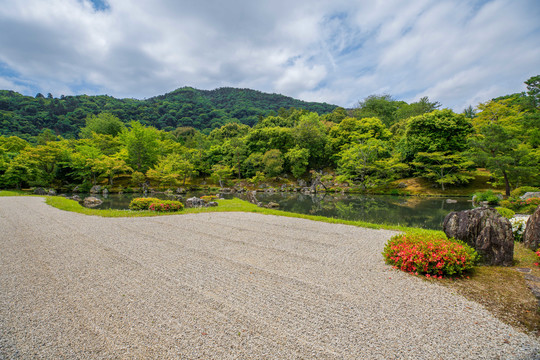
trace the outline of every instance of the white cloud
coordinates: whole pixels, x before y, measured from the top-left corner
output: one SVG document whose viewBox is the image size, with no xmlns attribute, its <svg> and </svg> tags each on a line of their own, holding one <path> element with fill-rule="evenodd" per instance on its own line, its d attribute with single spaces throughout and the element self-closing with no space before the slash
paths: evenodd
<svg viewBox="0 0 540 360">
<path fill-rule="evenodd" d="M 114 96 L 143 98 L 161 94 L 185 85 L 208 89 L 224 86 L 248 87 L 302 98 L 352 106 L 369 94 L 386 92 L 402 100 L 411 101 L 425 95 L 459 111 L 471 102 L 485 101 L 492 97 L 523 90 L 523 80 L 537 74 L 540 51 L 540 4 L 535 0 L 516 2 L 509 0 L 476 1 L 454 0 L 435 2 L 420 0 L 406 2 L 395 0 L 362 2 L 338 1 L 226 1 L 210 0 L 205 2 L 166 0 L 109 0 L 107 11 L 96 11 L 89 0 L 4 0 L 0 13 L 0 86 L 32 95 L 37 92 L 58 94 L 87 93 L 107 93 Z"/>
</svg>

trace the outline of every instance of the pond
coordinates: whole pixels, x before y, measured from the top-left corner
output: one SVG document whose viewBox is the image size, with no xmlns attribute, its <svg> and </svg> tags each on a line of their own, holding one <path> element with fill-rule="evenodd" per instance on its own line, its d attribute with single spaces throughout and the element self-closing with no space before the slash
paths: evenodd
<svg viewBox="0 0 540 360">
<path fill-rule="evenodd" d="M 348 220 L 359 220 L 374 223 L 382 223 L 440 230 L 445 216 L 452 211 L 460 211 L 474 208 L 468 198 L 452 198 L 457 202 L 453 203 L 446 202 L 448 198 L 438 197 L 417 197 L 349 194 L 320 194 L 306 195 L 298 193 L 257 193 L 257 199 L 264 204 L 275 202 L 279 204 L 281 210 L 297 213 L 323 216 Z M 127 209 L 131 200 L 136 197 L 141 197 L 141 194 L 111 194 L 106 197 L 99 195 L 95 196 L 105 201 L 97 208 L 106 209 Z M 192 192 L 183 195 L 184 199 L 194 196 L 200 196 L 208 193 Z M 153 194 L 152 197 L 171 199 L 165 194 Z M 236 195 L 224 195 L 225 198 L 231 198 Z M 241 193 L 238 198 L 245 198 Z"/>
</svg>

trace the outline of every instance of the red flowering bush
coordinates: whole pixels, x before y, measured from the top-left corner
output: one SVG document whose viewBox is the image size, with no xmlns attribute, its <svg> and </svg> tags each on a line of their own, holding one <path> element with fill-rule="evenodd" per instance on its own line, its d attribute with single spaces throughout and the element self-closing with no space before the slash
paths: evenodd
<svg viewBox="0 0 540 360">
<path fill-rule="evenodd" d="M 174 201 L 160 200 L 157 202 L 152 202 L 149 206 L 149 210 L 153 211 L 162 212 L 170 212 L 179 211 L 183 209 L 183 204 L 178 201 Z"/>
<path fill-rule="evenodd" d="M 509 208 L 517 213 L 526 214 L 532 214 L 535 210 L 540 204 L 540 198 L 531 198 L 524 200 L 520 198 L 510 198 L 502 202 L 503 206 Z"/>
<path fill-rule="evenodd" d="M 148 210 L 151 203 L 155 202 L 159 202 L 162 200 L 155 198 L 134 198 L 130 203 L 129 208 L 132 210 Z"/>
<path fill-rule="evenodd" d="M 459 275 L 466 271 L 472 269 L 478 257 L 477 252 L 472 248 L 466 244 L 460 241 L 426 233 L 398 235 L 391 238 L 385 246 L 383 255 L 387 264 L 393 265 L 393 267 L 413 274 L 425 274 L 426 277 L 433 277 L 440 278 L 447 276 Z"/>
<path fill-rule="evenodd" d="M 540 257 L 540 250 L 536 251 L 536 254 L 539 259 Z M 533 265 L 540 266 L 539 262 L 535 262 L 537 263 L 533 263 L 535 264 Z"/>
</svg>

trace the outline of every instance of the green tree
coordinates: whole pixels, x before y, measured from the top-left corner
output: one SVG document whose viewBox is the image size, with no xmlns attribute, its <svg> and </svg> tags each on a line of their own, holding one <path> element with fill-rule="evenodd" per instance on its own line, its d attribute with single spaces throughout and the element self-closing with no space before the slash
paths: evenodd
<svg viewBox="0 0 540 360">
<path fill-rule="evenodd" d="M 114 137 L 121 133 L 125 128 L 124 123 L 117 117 L 111 114 L 112 113 L 103 112 L 97 115 L 89 115 L 86 119 L 86 126 L 80 130 L 80 138 L 92 138 L 92 133 L 108 135 Z"/>
<path fill-rule="evenodd" d="M 128 153 L 128 164 L 132 168 L 140 172 L 145 172 L 156 163 L 159 152 L 159 134 L 158 130 L 152 127 L 146 127 L 138 122 L 130 122 L 130 129 L 125 129 L 120 135 L 120 139 L 127 149 Z"/>
<path fill-rule="evenodd" d="M 441 185 L 441 189 L 445 192 L 445 185 L 450 184 L 465 183 L 474 177 L 467 172 L 472 169 L 474 164 L 473 162 L 463 157 L 462 154 L 458 153 L 453 154 L 448 152 L 419 152 L 412 163 L 418 170 L 418 174 L 425 178 L 432 180 Z"/>
<path fill-rule="evenodd" d="M 540 75 L 536 75 L 536 76 L 530 78 L 524 83 L 527 85 L 527 89 L 528 89 L 527 93 L 531 101 L 532 106 L 538 109 L 540 109 Z"/>
<path fill-rule="evenodd" d="M 297 178 L 301 176 L 306 172 L 309 162 L 309 150 L 304 148 L 300 148 L 298 145 L 288 151 L 285 155 L 285 157 L 288 162 L 290 166 L 291 173 Z"/>
<path fill-rule="evenodd" d="M 309 113 L 301 116 L 297 125 L 292 129 L 292 133 L 296 145 L 309 150 L 309 162 L 311 168 L 318 168 L 322 166 L 324 162 L 325 155 L 326 135 L 326 131 L 324 126 L 316 113 Z"/>
<path fill-rule="evenodd" d="M 520 142 L 516 135 L 517 129 L 510 126 L 505 126 L 498 123 L 491 123 L 482 126 L 478 134 L 470 139 L 471 155 L 477 163 L 486 167 L 497 179 L 497 183 L 504 183 L 506 195 L 509 196 L 512 184 L 516 187 L 518 180 L 532 176 L 537 176 L 540 165 L 535 154 L 530 147 Z"/>
<path fill-rule="evenodd" d="M 382 95 L 371 95 L 367 97 L 362 101 L 360 101 L 357 108 L 354 112 L 354 116 L 359 119 L 364 118 L 370 118 L 374 117 L 378 118 L 383 122 L 385 126 L 389 127 L 397 120 L 396 113 L 401 102 L 395 101 L 389 94 L 384 94 Z"/>
<path fill-rule="evenodd" d="M 447 108 L 442 110 L 436 110 L 430 113 L 411 118 L 408 122 L 404 137 L 397 146 L 405 162 L 411 162 L 415 160 L 417 154 L 421 152 L 451 152 L 449 153 L 461 152 L 467 149 L 467 137 L 474 132 L 471 122 L 464 115 L 455 113 Z"/>
<path fill-rule="evenodd" d="M 340 152 L 337 171 L 341 176 L 341 180 L 347 180 L 356 182 L 360 184 L 365 188 L 373 187 L 383 182 L 387 182 L 392 180 L 398 176 L 406 169 L 406 165 L 399 162 L 397 158 L 392 156 L 387 142 L 374 137 L 362 139 L 355 143 L 349 145 Z"/>
<path fill-rule="evenodd" d="M 118 154 L 115 156 L 110 156 L 104 155 L 100 156 L 94 164 L 92 168 L 98 174 L 99 178 L 107 178 L 110 186 L 113 186 L 113 182 L 116 177 L 121 174 L 131 172 L 132 170 L 127 164 L 123 158 L 122 154 Z"/>
<path fill-rule="evenodd" d="M 230 166 L 219 164 L 217 164 L 212 167 L 212 178 L 218 181 L 221 188 L 222 186 L 222 189 L 224 185 L 232 176 L 233 170 Z"/>
<path fill-rule="evenodd" d="M 262 160 L 264 167 L 264 172 L 270 177 L 274 177 L 280 175 L 283 170 L 283 166 L 284 162 L 282 154 L 278 149 L 271 149 L 266 152 L 263 156 Z"/>
</svg>

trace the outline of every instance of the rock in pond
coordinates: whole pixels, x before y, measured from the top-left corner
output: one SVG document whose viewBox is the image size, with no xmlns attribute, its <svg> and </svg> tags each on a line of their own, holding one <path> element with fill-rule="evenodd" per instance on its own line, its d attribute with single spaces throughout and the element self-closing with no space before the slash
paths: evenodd
<svg viewBox="0 0 540 360">
<path fill-rule="evenodd" d="M 495 209 L 486 207 L 456 212 L 452 212 L 445 217 L 443 225 L 443 230 L 448 237 L 453 237 L 465 242 L 476 250 L 482 258 L 481 261 L 487 265 L 511 266 L 513 261 L 514 241 L 511 224 L 509 220 L 501 216 Z"/>
<path fill-rule="evenodd" d="M 84 199 L 84 203 L 83 201 L 85 207 L 95 207 L 100 205 L 104 202 L 103 201 L 95 197 L 88 197 Z"/>
<path fill-rule="evenodd" d="M 90 189 L 90 193 L 93 194 L 97 194 L 101 192 L 101 186 L 99 185 L 95 185 Z"/>
<path fill-rule="evenodd" d="M 265 207 L 271 209 L 275 209 L 280 207 L 281 206 L 277 203 L 273 202 L 269 202 Z"/>
<path fill-rule="evenodd" d="M 529 218 L 526 224 L 525 230 L 523 234 L 523 242 L 526 247 L 534 251 L 536 251 L 540 246 L 540 206 L 538 206 L 534 213 Z"/>
</svg>

